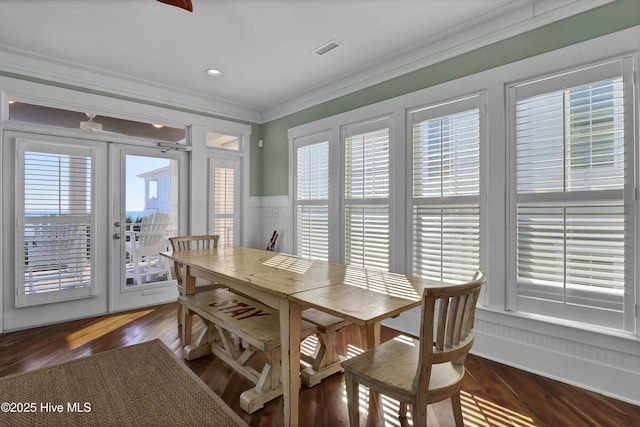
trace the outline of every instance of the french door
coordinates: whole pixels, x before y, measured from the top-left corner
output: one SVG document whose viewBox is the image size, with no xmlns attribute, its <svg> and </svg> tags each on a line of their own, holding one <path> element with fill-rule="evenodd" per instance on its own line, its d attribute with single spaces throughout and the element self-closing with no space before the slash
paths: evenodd
<svg viewBox="0 0 640 427">
<path fill-rule="evenodd" d="M 112 256 L 111 275 L 112 279 L 110 305 L 110 310 L 116 311 L 157 304 L 176 300 L 177 292 L 173 264 L 158 253 L 170 248 L 169 237 L 178 235 L 181 217 L 180 208 L 186 204 L 186 153 L 174 151 L 163 152 L 154 147 L 143 147 L 120 144 L 109 144 L 111 197 L 110 210 L 110 232 Z"/>
<path fill-rule="evenodd" d="M 3 240 L 2 275 L 3 281 L 2 300 L 3 330 L 11 330 L 174 301 L 177 295 L 172 267 L 157 253 L 168 248 L 168 238 L 182 228 L 180 210 L 186 201 L 186 152 L 162 152 L 154 147 L 145 147 L 89 139 L 9 131 L 4 131 L 2 141 L 2 232 Z"/>
</svg>

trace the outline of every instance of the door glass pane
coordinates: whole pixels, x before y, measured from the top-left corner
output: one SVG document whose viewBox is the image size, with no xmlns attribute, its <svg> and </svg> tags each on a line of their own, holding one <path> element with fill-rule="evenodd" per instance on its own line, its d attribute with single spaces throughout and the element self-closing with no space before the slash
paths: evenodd
<svg viewBox="0 0 640 427">
<path fill-rule="evenodd" d="M 178 161 L 166 158 L 131 155 L 126 155 L 126 179 L 125 183 L 126 199 L 126 220 L 125 251 L 126 287 L 134 287 L 140 285 L 171 280 L 170 263 L 158 253 L 167 250 L 169 246 L 168 238 L 177 234 L 178 214 Z"/>
<path fill-rule="evenodd" d="M 86 148 L 52 143 L 19 140 L 19 181 L 21 203 L 17 206 L 20 226 L 21 253 L 25 261 L 19 265 L 19 277 L 18 306 L 32 305 L 78 298 L 92 295 L 95 291 L 92 260 L 94 229 L 93 223 L 92 176 L 92 151 Z"/>
</svg>

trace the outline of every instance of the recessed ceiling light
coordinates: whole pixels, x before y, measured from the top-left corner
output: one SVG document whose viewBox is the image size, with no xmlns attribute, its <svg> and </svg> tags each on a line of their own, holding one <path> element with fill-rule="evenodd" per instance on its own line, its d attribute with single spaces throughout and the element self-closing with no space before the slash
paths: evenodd
<svg viewBox="0 0 640 427">
<path fill-rule="evenodd" d="M 209 69 L 205 70 L 205 72 L 207 75 L 215 77 L 218 77 L 223 75 L 223 73 L 221 70 L 217 69 Z"/>
<path fill-rule="evenodd" d="M 152 124 L 153 127 L 159 129 L 164 127 L 164 125 L 160 124 Z"/>
</svg>

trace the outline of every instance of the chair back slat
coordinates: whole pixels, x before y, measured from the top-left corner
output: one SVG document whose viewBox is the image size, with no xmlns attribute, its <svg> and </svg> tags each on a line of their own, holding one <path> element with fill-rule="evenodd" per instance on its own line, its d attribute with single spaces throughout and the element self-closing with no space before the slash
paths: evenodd
<svg viewBox="0 0 640 427">
<path fill-rule="evenodd" d="M 451 297 L 451 308 L 449 318 L 446 326 L 449 330 L 450 340 L 446 344 L 446 348 L 451 348 L 458 345 L 461 338 L 464 338 L 460 327 L 462 314 L 462 307 L 464 307 L 464 302 L 466 298 L 466 294 L 459 296 L 455 296 Z"/>
<path fill-rule="evenodd" d="M 434 343 L 435 348 L 439 351 L 445 350 L 444 349 L 447 344 L 446 344 L 451 338 L 447 334 L 445 326 L 448 324 L 447 319 L 450 315 L 449 304 L 449 300 L 443 299 L 439 301 L 434 300 L 438 308 L 437 315 L 434 319 L 434 327 L 436 331 L 436 337 Z"/>
</svg>

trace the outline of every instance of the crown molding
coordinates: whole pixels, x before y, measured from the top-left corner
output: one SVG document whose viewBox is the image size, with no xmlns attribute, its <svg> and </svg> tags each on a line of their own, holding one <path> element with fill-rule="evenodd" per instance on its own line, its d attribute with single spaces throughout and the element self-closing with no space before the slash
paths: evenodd
<svg viewBox="0 0 640 427">
<path fill-rule="evenodd" d="M 12 74 L 14 78 L 34 80 L 46 84 L 63 86 L 87 92 L 95 92 L 105 95 L 207 116 L 215 116 L 243 121 L 258 123 L 261 117 L 259 112 L 233 102 L 205 96 L 201 94 L 189 92 L 131 77 L 45 56 L 19 50 L 0 45 L 0 72 Z"/>
<path fill-rule="evenodd" d="M 382 57 L 375 62 L 366 65 L 357 70 L 338 76 L 322 86 L 317 86 L 275 107 L 262 112 L 261 123 L 265 123 L 332 100 L 454 57 L 549 24 L 609 3 L 616 0 L 524 0 L 514 2 L 510 6 L 502 8 L 499 16 L 480 16 L 435 37 L 429 38 L 401 50 L 393 55 Z"/>
<path fill-rule="evenodd" d="M 0 45 L 0 72 L 12 77 L 75 89 L 197 114 L 262 124 L 335 99 L 488 45 L 612 2 L 616 0 L 515 0 L 507 6 L 492 13 L 477 17 L 438 35 L 409 46 L 391 55 L 384 56 L 358 69 L 341 75 L 281 103 L 275 107 L 260 111 L 229 100 L 181 90 L 175 88 L 42 55 L 38 55 Z"/>
</svg>

